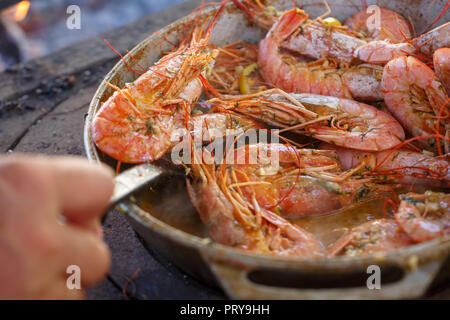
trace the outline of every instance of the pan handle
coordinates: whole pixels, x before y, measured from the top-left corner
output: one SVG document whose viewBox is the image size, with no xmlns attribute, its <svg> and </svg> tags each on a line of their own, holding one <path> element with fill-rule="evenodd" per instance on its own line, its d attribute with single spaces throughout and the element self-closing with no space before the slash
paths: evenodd
<svg viewBox="0 0 450 320">
<path fill-rule="evenodd" d="M 370 290 L 366 287 L 336 288 L 302 289 L 271 286 L 256 283 L 250 280 L 248 276 L 250 272 L 258 270 L 258 268 L 252 269 L 245 269 L 207 258 L 211 270 L 226 293 L 232 299 L 245 299 L 268 300 L 274 299 L 285 300 L 294 300 L 355 299 L 396 299 L 415 298 L 422 297 L 433 280 L 439 271 L 443 261 L 434 261 L 419 266 L 413 270 L 403 267 L 404 273 L 402 278 L 396 282 L 382 285 L 381 289 L 376 289 Z M 285 271 L 280 269 L 279 273 Z"/>
</svg>

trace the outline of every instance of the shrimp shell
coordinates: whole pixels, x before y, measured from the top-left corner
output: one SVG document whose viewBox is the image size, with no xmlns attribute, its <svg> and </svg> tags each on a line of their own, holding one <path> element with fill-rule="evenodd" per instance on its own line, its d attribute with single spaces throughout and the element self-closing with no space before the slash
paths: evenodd
<svg viewBox="0 0 450 320">
<path fill-rule="evenodd" d="M 220 102 L 224 107 L 274 126 L 284 128 L 283 131 L 291 131 L 312 136 L 316 139 L 351 149 L 370 151 L 381 151 L 392 148 L 402 142 L 405 136 L 402 126 L 390 115 L 372 106 L 351 100 L 311 94 L 277 93 L 282 91 L 274 88 L 270 94 L 263 95 L 258 99 L 252 99 L 255 95 L 246 99 L 246 96 L 228 97 Z M 330 125 L 333 120 L 345 123 L 346 128 L 340 128 Z M 321 118 L 325 121 L 316 120 Z"/>
<path fill-rule="evenodd" d="M 240 198 L 231 197 L 231 190 L 224 184 L 222 167 L 216 168 L 214 164 L 208 165 L 198 160 L 191 165 L 194 182 L 187 180 L 187 189 L 192 202 L 204 224 L 208 227 L 209 234 L 215 242 L 245 250 L 270 255 L 304 257 L 318 257 L 325 256 L 326 252 L 323 246 L 312 234 L 280 217 L 271 211 L 260 207 L 257 201 L 247 202 Z M 203 159 L 209 158 L 209 153 L 203 150 Z M 198 156 L 198 154 L 194 152 L 194 156 Z"/>
<path fill-rule="evenodd" d="M 436 133 L 437 121 L 441 108 L 444 108 L 441 118 L 440 134 L 445 136 L 446 127 L 448 127 L 450 116 L 450 107 L 447 94 L 433 70 L 423 63 L 415 58 L 410 57 L 399 57 L 392 60 L 385 66 L 382 79 L 382 88 L 385 98 L 385 102 L 389 110 L 411 135 L 416 136 L 425 136 Z M 420 141 L 421 145 L 435 151 L 436 145 L 433 139 L 426 141 Z"/>
<path fill-rule="evenodd" d="M 406 150 L 387 151 L 371 153 L 347 149 L 324 143 L 320 145 L 320 149 L 335 151 L 342 165 L 342 170 L 349 170 L 357 166 L 363 161 L 365 161 L 365 166 L 371 169 L 376 169 L 380 174 L 395 175 L 395 182 L 410 185 L 421 185 L 431 187 L 435 187 L 450 188 L 450 154 L 443 159 L 430 156 L 423 153 Z"/>
<path fill-rule="evenodd" d="M 406 18 L 396 12 L 386 8 L 381 7 L 377 7 L 380 15 L 379 28 L 368 29 L 368 23 L 372 17 L 375 18 L 374 13 L 366 9 L 356 13 L 347 19 L 343 24 L 347 26 L 352 30 L 365 34 L 368 40 L 387 40 L 392 43 L 399 43 L 411 38 L 411 28 Z"/>
<path fill-rule="evenodd" d="M 258 62 L 262 69 L 264 77 L 266 81 L 283 90 L 290 92 L 304 92 L 353 99 L 371 101 L 382 100 L 382 95 L 380 89 L 380 84 L 381 76 L 380 72 L 372 68 L 365 66 L 356 66 L 349 68 L 343 68 L 330 65 L 328 60 L 324 59 L 324 65 L 312 68 L 308 63 L 300 62 L 296 61 L 293 56 L 281 54 L 279 50 L 281 43 L 285 40 L 296 30 L 300 27 L 305 20 L 305 17 L 301 11 L 293 9 L 284 13 L 280 18 L 272 27 L 265 38 L 259 43 Z"/>
<path fill-rule="evenodd" d="M 349 256 L 357 256 L 388 252 L 411 245 L 413 243 L 406 233 L 404 233 L 393 219 L 379 219 L 377 220 L 372 220 L 350 230 L 339 239 L 328 251 L 330 256 L 344 255 Z"/>
<path fill-rule="evenodd" d="M 450 48 L 442 48 L 437 50 L 436 50 L 433 57 L 434 69 L 437 75 L 446 89 L 448 94 L 450 94 Z"/>
<path fill-rule="evenodd" d="M 416 242 L 424 242 L 450 233 L 450 195 L 442 193 L 427 191 L 424 195 L 411 194 L 401 195 L 402 200 L 398 209 L 394 215 L 395 219 L 402 230 Z"/>
</svg>

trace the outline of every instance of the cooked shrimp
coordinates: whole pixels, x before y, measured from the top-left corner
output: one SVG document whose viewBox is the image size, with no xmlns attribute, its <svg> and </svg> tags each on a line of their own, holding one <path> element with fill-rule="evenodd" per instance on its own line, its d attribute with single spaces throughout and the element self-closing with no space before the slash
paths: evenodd
<svg viewBox="0 0 450 320">
<path fill-rule="evenodd" d="M 382 7 L 376 7 L 379 12 L 379 21 L 380 25 L 379 27 L 369 28 L 368 23 L 372 18 L 375 19 L 374 13 L 376 12 L 365 9 L 356 13 L 347 19 L 343 24 L 347 26 L 352 30 L 363 34 L 366 39 L 371 40 L 387 40 L 392 43 L 399 43 L 411 38 L 411 29 L 409 23 L 403 16 L 396 12 Z M 374 25 L 378 22 L 377 21 L 373 21 Z"/>
<path fill-rule="evenodd" d="M 319 60 L 312 63 L 302 62 L 298 62 L 293 56 L 279 53 L 280 44 L 285 40 L 296 30 L 300 27 L 305 20 L 305 16 L 303 11 L 293 9 L 284 13 L 280 18 L 273 26 L 265 38 L 259 43 L 258 63 L 262 69 L 265 80 L 270 83 L 279 88 L 289 92 L 305 92 L 345 98 L 363 100 L 382 100 L 380 88 L 381 70 L 373 66 L 361 65 L 349 68 L 344 67 L 340 67 L 328 59 Z"/>
<path fill-rule="evenodd" d="M 415 194 L 408 194 L 399 196 L 402 200 L 398 209 L 394 215 L 397 222 L 401 229 L 415 242 L 421 242 L 433 239 L 446 234 L 450 234 L 450 195 L 447 194 L 428 191 L 423 195 Z"/>
<path fill-rule="evenodd" d="M 203 37 L 198 36 L 203 32 L 199 29 L 194 30 L 190 43 L 182 43 L 178 50 L 162 58 L 147 71 L 132 83 L 127 83 L 123 89 L 115 87 L 116 91 L 101 107 L 97 113 L 92 124 L 92 137 L 97 147 L 105 153 L 121 162 L 130 163 L 138 163 L 155 160 L 163 156 L 172 145 L 171 136 L 174 129 L 183 126 L 185 115 L 190 113 L 191 103 L 199 97 L 202 91 L 201 77 L 203 72 L 213 63 L 216 53 L 207 48 L 209 37 L 219 15 L 223 11 L 223 6 L 213 18 Z"/>
<path fill-rule="evenodd" d="M 336 152 L 342 166 L 342 170 L 349 170 L 358 166 L 364 161 L 366 168 L 370 170 L 376 169 L 375 174 L 384 175 L 394 177 L 396 183 L 412 185 L 422 185 L 432 187 L 450 188 L 450 154 L 443 159 L 417 152 L 406 150 L 387 151 L 372 153 L 365 152 L 338 147 L 330 144 L 321 144 L 319 149 L 326 150 L 332 150 Z"/>
<path fill-rule="evenodd" d="M 230 188 L 228 184 L 231 179 L 228 170 L 224 170 L 221 166 L 216 169 L 214 164 L 208 165 L 209 160 L 205 161 L 198 159 L 191 166 L 194 182 L 187 181 L 187 186 L 190 197 L 199 214 L 202 221 L 208 228 L 210 236 L 217 242 L 226 245 L 253 252 L 273 255 L 303 257 L 318 257 L 323 256 L 327 253 L 321 244 L 312 234 L 297 226 L 293 225 L 270 210 L 261 207 L 255 197 L 244 199 L 234 188 Z M 203 159 L 208 158 L 210 153 L 203 151 Z M 194 156 L 200 157 L 194 151 Z"/>
<path fill-rule="evenodd" d="M 281 45 L 282 48 L 287 49 L 310 58 L 316 59 L 320 59 L 324 57 L 328 57 L 335 60 L 339 63 L 343 62 L 349 64 L 355 61 L 357 57 L 355 52 L 358 48 L 367 44 L 367 41 L 356 36 L 354 32 L 350 32 L 342 27 L 328 26 L 319 20 L 315 21 L 308 20 L 299 26 L 300 30 L 294 33 L 285 40 Z"/>
<path fill-rule="evenodd" d="M 411 30 L 408 21 L 401 15 L 394 11 L 380 7 L 376 7 L 379 12 L 379 22 L 375 21 L 376 17 L 374 16 L 375 12 L 365 9 L 356 13 L 347 19 L 344 24 L 354 31 L 364 35 L 366 42 L 354 50 L 354 57 L 368 63 L 383 64 L 398 56 L 403 56 L 414 52 L 415 48 L 406 41 L 411 38 Z M 368 22 L 373 19 L 374 28 L 368 28 Z M 379 23 L 379 27 L 376 27 L 376 23 Z"/>
<path fill-rule="evenodd" d="M 195 141 L 201 141 L 204 143 L 214 141 L 215 139 L 238 134 L 238 133 L 242 133 L 250 129 L 258 129 L 257 125 L 252 121 L 246 117 L 230 112 L 228 113 L 209 113 L 192 116 L 188 124 L 189 126 L 190 136 L 194 138 Z"/>
<path fill-rule="evenodd" d="M 357 48 L 354 52 L 354 56 L 360 60 L 372 64 L 385 64 L 391 60 L 397 57 L 410 55 L 416 52 L 416 49 L 410 44 L 406 42 L 400 43 L 391 43 L 384 41 L 372 41 L 368 43 Z"/>
<path fill-rule="evenodd" d="M 350 100 L 309 94 L 288 94 L 278 89 L 245 96 L 225 96 L 220 99 L 211 99 L 210 103 L 226 108 L 271 125 L 284 128 L 280 131 L 292 131 L 300 134 L 312 136 L 319 140 L 352 149 L 371 151 L 380 151 L 392 148 L 402 142 L 405 137 L 402 127 L 394 118 L 372 106 Z"/>
<path fill-rule="evenodd" d="M 413 57 L 399 57 L 392 60 L 385 66 L 382 79 L 382 88 L 385 98 L 385 103 L 390 111 L 412 136 L 425 136 L 436 133 L 437 125 L 437 119 L 441 118 L 440 134 L 445 136 L 447 131 L 450 118 L 450 107 L 447 94 L 445 90 L 433 71 L 426 65 Z M 435 151 L 437 145 L 435 139 L 420 140 L 421 145 Z M 442 113 L 440 108 L 444 108 Z"/>
<path fill-rule="evenodd" d="M 273 143 L 269 144 L 257 143 L 237 149 L 233 164 L 223 168 L 228 187 L 248 199 L 255 198 L 261 208 L 273 211 L 285 218 L 291 219 L 327 213 L 347 207 L 358 202 L 378 195 L 379 188 L 366 179 L 360 180 L 353 178 L 352 174 L 359 169 L 343 173 L 336 158 L 334 152 L 308 149 L 297 149 L 291 146 Z M 279 161 L 271 161 L 267 159 L 276 159 Z"/>
<path fill-rule="evenodd" d="M 378 40 L 370 41 L 354 50 L 354 57 L 367 63 L 376 64 L 385 64 L 396 57 L 412 55 L 416 55 L 427 60 L 433 57 L 433 53 L 440 48 L 446 47 L 450 45 L 448 38 L 450 35 L 450 25 L 448 24 L 438 27 L 411 40 L 405 38 L 403 42 L 393 42 L 385 40 Z"/>
<path fill-rule="evenodd" d="M 349 32 L 346 27 L 326 24 L 323 20 L 319 19 L 312 20 L 308 19 L 308 14 L 298 9 L 298 13 L 304 15 L 304 22 L 295 30 L 291 36 L 287 37 L 285 41 L 281 43 L 281 47 L 290 50 L 307 57 L 315 59 L 319 59 L 325 56 L 332 58 L 339 63 L 341 62 L 350 63 L 355 59 L 354 53 L 355 49 L 367 43 L 366 41 L 353 32 Z M 269 6 L 256 10 L 250 6 L 248 6 L 243 2 L 236 0 L 232 0 L 241 10 L 245 11 L 254 22 L 263 28 L 270 29 L 277 20 L 282 14 L 273 7 Z"/>
<path fill-rule="evenodd" d="M 420 50 L 420 52 L 424 54 L 429 57 L 433 57 L 434 52 L 440 48 L 450 48 L 450 22 L 448 22 L 412 40 L 412 45 Z"/>
<path fill-rule="evenodd" d="M 347 19 L 344 26 L 340 26 L 339 22 L 331 25 L 319 18 L 313 20 L 307 19 L 308 15 L 302 10 L 305 20 L 295 32 L 281 43 L 281 47 L 313 59 L 330 58 L 339 63 L 343 62 L 349 64 L 360 60 L 370 64 L 385 64 L 395 57 L 410 55 L 420 52 L 430 57 L 437 48 L 449 47 L 449 24 L 438 27 L 410 41 L 411 35 L 410 26 L 407 20 L 399 14 L 391 10 L 379 7 L 380 11 L 380 28 L 374 28 L 370 30 L 367 26 L 367 20 L 373 12 L 362 11 Z M 237 6 L 246 12 L 253 21 L 263 28 L 268 29 L 274 24 L 281 13 L 271 6 L 264 7 L 257 10 L 243 2 L 234 0 Z"/>
<path fill-rule="evenodd" d="M 401 230 L 394 220 L 390 219 L 380 219 L 378 220 L 372 220 L 350 230 L 339 239 L 329 250 L 329 255 L 332 256 L 342 255 L 351 256 L 356 256 L 387 252 L 411 245 L 413 242 L 406 233 Z"/>
<path fill-rule="evenodd" d="M 339 22 L 331 25 L 321 18 L 312 20 L 306 19 L 295 32 L 282 43 L 281 47 L 313 59 L 320 59 L 326 57 L 331 58 L 339 63 L 343 62 L 349 64 L 359 59 L 371 63 L 377 59 L 381 59 L 383 54 L 383 60 L 387 63 L 386 56 L 394 57 L 398 55 L 404 55 L 402 50 L 414 51 L 414 47 L 407 43 L 392 45 L 406 39 L 402 37 L 397 40 L 401 34 L 397 28 L 397 23 L 393 24 L 393 16 L 398 17 L 401 21 L 399 23 L 407 36 L 410 36 L 409 25 L 405 19 L 396 13 L 387 9 L 381 8 L 382 12 L 381 17 L 381 24 L 389 26 L 386 28 L 382 28 L 383 32 L 379 32 L 375 30 L 370 34 L 366 29 L 365 33 L 361 25 L 364 12 L 356 14 L 353 19 L 347 20 L 351 26 L 356 28 L 350 31 L 347 26 L 340 26 Z M 264 11 L 257 11 L 239 1 L 233 1 L 243 10 L 249 14 L 250 18 L 263 28 L 270 28 L 281 14 L 272 7 L 265 7 Z M 368 44 L 378 39 L 384 50 L 377 50 Z M 358 49 L 365 46 L 365 49 L 359 54 Z M 300 12 L 307 18 L 308 16 L 305 11 Z M 388 39 L 396 41 L 385 41 Z M 377 51 L 375 54 L 371 51 Z M 393 29 L 392 34 L 389 32 Z"/>
<path fill-rule="evenodd" d="M 434 69 L 441 82 L 444 86 L 450 96 L 450 48 L 442 48 L 437 50 L 436 50 L 433 56 Z"/>
</svg>

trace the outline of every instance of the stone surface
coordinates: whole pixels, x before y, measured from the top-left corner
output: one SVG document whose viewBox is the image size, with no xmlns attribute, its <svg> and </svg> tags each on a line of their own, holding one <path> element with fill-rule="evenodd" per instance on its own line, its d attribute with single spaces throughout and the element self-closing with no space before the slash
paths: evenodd
<svg viewBox="0 0 450 320">
<path fill-rule="evenodd" d="M 105 239 L 111 248 L 112 256 L 112 266 L 109 276 L 111 281 L 118 287 L 122 289 L 128 281 L 127 291 L 127 296 L 136 299 L 218 299 L 224 297 L 218 291 L 204 286 L 194 279 L 185 275 L 177 268 L 167 261 L 162 261 L 164 266 L 159 263 L 162 259 L 159 255 L 150 256 L 148 252 L 137 239 L 136 235 L 124 216 L 115 210 L 110 213 L 104 224 L 105 232 Z M 93 289 L 103 291 L 104 289 L 101 285 L 99 288 Z M 158 257 L 158 261 L 153 257 Z M 129 281 L 130 277 L 133 281 Z"/>
</svg>

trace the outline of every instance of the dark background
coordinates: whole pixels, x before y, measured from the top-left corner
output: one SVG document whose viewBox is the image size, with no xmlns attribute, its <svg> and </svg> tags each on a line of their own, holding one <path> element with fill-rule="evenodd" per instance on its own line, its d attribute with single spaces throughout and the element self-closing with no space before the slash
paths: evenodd
<svg viewBox="0 0 450 320">
<path fill-rule="evenodd" d="M 72 0 L 31 0 L 27 15 L 22 18 L 17 6 L 8 6 L 13 3 L 22 1 L 15 0 L 0 0 L 0 6 L 2 10 L 0 14 L 0 72 L 9 65 L 44 56 L 62 48 L 104 32 L 130 23 L 144 16 L 170 7 L 185 0 Z M 67 7 L 74 4 L 79 6 L 81 10 L 81 30 L 67 30 L 66 21 L 69 16 L 66 11 Z M 18 47 L 20 52 L 18 57 L 14 46 Z"/>
</svg>

